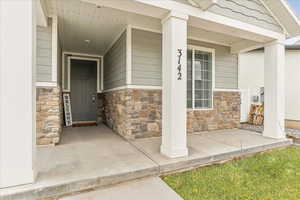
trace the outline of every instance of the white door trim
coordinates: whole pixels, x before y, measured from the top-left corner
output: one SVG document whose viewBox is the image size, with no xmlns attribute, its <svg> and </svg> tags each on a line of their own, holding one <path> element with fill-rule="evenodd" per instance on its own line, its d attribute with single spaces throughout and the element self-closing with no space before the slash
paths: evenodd
<svg viewBox="0 0 300 200">
<path fill-rule="evenodd" d="M 65 78 L 64 75 L 65 71 L 65 67 L 69 68 L 68 69 L 68 85 L 67 89 L 63 89 L 63 92 L 70 92 L 71 90 L 71 60 L 79 60 L 96 61 L 97 63 L 97 93 L 102 93 L 103 91 L 103 77 L 104 70 L 103 63 L 103 56 L 86 54 L 74 53 L 68 52 L 64 52 L 63 54 L 62 81 L 64 87 Z M 72 54 L 66 58 L 69 60 L 67 62 L 67 66 L 64 65 L 64 58 L 66 54 Z M 99 75 L 99 72 L 101 72 L 101 75 Z"/>
</svg>

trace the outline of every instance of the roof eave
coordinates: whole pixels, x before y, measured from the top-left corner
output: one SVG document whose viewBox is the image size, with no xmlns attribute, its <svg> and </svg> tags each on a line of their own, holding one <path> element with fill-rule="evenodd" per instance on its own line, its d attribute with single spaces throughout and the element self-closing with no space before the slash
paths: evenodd
<svg viewBox="0 0 300 200">
<path fill-rule="evenodd" d="M 272 10 L 274 14 L 280 22 L 283 27 L 284 25 L 285 30 L 286 30 L 289 37 L 294 37 L 300 35 L 300 22 L 298 18 L 291 8 L 285 0 L 280 0 L 276 1 L 272 0 L 264 0 L 264 3 Z"/>
</svg>

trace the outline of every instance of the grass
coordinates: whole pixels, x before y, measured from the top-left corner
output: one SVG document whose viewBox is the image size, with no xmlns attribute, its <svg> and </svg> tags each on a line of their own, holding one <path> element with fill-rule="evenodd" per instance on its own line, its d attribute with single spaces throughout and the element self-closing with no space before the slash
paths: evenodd
<svg viewBox="0 0 300 200">
<path fill-rule="evenodd" d="M 169 176 L 163 178 L 163 180 L 181 196 L 185 200 L 300 200 L 300 147 L 290 147 L 290 148 L 275 151 L 240 160 L 231 161 L 224 164 L 201 168 L 194 170 Z"/>
</svg>

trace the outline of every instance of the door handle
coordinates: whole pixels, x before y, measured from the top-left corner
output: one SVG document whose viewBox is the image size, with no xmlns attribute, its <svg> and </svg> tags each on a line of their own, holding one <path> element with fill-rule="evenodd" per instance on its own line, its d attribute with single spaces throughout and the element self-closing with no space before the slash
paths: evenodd
<svg viewBox="0 0 300 200">
<path fill-rule="evenodd" d="M 96 95 L 93 94 L 92 97 L 92 102 L 95 103 L 96 101 Z"/>
</svg>

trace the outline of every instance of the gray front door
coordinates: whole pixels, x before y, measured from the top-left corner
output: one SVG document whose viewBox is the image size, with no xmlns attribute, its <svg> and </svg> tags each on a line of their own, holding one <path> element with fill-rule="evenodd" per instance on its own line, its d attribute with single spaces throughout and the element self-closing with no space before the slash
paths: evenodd
<svg viewBox="0 0 300 200">
<path fill-rule="evenodd" d="M 97 64 L 95 61 L 77 60 L 71 60 L 71 97 L 72 115 L 73 121 L 96 121 L 97 117 Z"/>
</svg>

